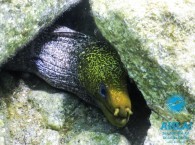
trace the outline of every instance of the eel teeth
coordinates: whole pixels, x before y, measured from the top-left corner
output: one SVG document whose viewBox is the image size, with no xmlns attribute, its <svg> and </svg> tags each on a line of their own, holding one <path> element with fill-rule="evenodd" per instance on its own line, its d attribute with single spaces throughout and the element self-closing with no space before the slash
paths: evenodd
<svg viewBox="0 0 195 145">
<path fill-rule="evenodd" d="M 134 113 L 129 109 L 131 108 L 127 108 L 125 109 L 128 114 L 131 115 Z"/>
<path fill-rule="evenodd" d="M 119 108 L 116 108 L 114 114 L 114 116 L 118 116 L 119 112 Z"/>
</svg>

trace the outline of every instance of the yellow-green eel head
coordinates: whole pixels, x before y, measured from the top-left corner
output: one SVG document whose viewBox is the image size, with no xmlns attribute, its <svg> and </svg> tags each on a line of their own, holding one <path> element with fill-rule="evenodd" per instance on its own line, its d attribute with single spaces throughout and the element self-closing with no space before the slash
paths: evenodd
<svg viewBox="0 0 195 145">
<path fill-rule="evenodd" d="M 111 124 L 118 127 L 122 127 L 126 125 L 132 112 L 131 109 L 131 103 L 127 89 L 127 79 L 128 77 L 127 72 L 124 68 L 119 56 L 117 52 L 106 45 L 100 45 L 94 44 L 88 46 L 79 56 L 80 59 L 79 64 L 79 79 L 81 83 L 86 89 L 90 96 L 92 96 L 95 101 Z"/>
</svg>

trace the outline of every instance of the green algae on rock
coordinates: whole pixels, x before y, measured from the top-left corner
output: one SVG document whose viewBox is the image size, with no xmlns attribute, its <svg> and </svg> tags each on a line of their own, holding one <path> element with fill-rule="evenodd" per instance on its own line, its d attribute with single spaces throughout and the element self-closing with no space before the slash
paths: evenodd
<svg viewBox="0 0 195 145">
<path fill-rule="evenodd" d="M 195 5 L 192 0 L 186 1 L 173 0 L 173 1 L 162 0 L 152 1 L 141 0 L 135 1 L 130 1 L 126 0 L 122 2 L 119 0 L 108 1 L 96 0 L 90 0 L 93 15 L 96 23 L 105 38 L 113 44 L 118 51 L 128 71 L 130 77 L 136 81 L 138 87 L 141 91 L 150 108 L 165 120 L 177 120 L 181 122 L 186 121 L 194 121 L 195 107 L 195 50 L 194 52 L 195 44 L 194 36 L 195 32 Z M 182 113 L 176 114 L 170 112 L 165 106 L 166 99 L 175 94 L 179 94 L 185 97 L 186 107 Z"/>
<path fill-rule="evenodd" d="M 72 6 L 77 4 L 80 0 L 69 0 L 49 1 L 33 0 L 29 1 L 25 0 L 25 1 L 16 0 L 12 1 L 6 0 L 4 0 L 0 2 L 0 30 L 1 28 L 0 37 L 0 66 L 10 57 L 12 57 L 16 52 L 19 49 L 34 37 L 40 29 L 48 25 L 61 13 L 68 9 Z"/>
</svg>

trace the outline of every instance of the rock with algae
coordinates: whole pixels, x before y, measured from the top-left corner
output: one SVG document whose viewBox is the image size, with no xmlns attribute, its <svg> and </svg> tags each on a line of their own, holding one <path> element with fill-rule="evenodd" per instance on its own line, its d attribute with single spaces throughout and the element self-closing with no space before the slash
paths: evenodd
<svg viewBox="0 0 195 145">
<path fill-rule="evenodd" d="M 111 125 L 106 120 L 99 110 L 95 108 L 90 106 L 86 107 L 78 98 L 72 95 L 53 88 L 36 77 L 28 74 L 24 74 L 19 78 L 14 75 L 7 73 L 1 71 L 0 76 L 0 145 L 9 144 L 13 144 L 17 145 L 28 144 L 36 145 L 39 144 L 60 145 L 67 144 L 71 145 L 82 144 L 84 145 L 89 144 L 100 144 L 104 145 L 108 144 L 119 145 L 130 145 L 129 141 L 121 134 L 117 133 L 116 128 Z"/>
<path fill-rule="evenodd" d="M 113 44 L 118 51 L 121 57 L 123 62 L 128 70 L 129 76 L 135 80 L 145 99 L 149 107 L 154 111 L 150 119 L 152 124 L 149 134 L 152 134 L 155 139 L 153 141 L 158 138 L 158 133 L 154 131 L 160 128 L 160 124 L 156 123 L 159 119 L 154 119 L 159 117 L 165 121 L 171 121 L 176 120 L 181 122 L 188 121 L 194 121 L 195 107 L 195 36 L 195 4 L 193 0 L 182 1 L 180 0 L 156 0 L 158 1 L 146 0 L 126 0 L 122 1 L 118 0 L 109 1 L 95 0 L 90 0 L 91 7 L 95 22 L 105 38 Z M 172 113 L 167 109 L 165 101 L 174 94 L 181 95 L 185 98 L 186 104 L 186 108 L 180 113 Z M 193 145 L 194 138 L 192 136 L 190 141 Z M 190 134 L 195 134 L 195 130 L 193 128 Z M 156 116 L 154 112 L 156 112 L 158 117 L 153 117 Z M 152 133 L 152 128 L 155 128 Z"/>
<path fill-rule="evenodd" d="M 19 49 L 34 37 L 40 29 L 46 26 L 52 22 L 59 14 L 77 4 L 80 0 L 67 0 L 51 1 L 33 0 L 27 1 L 29 0 L 1 0 L 0 3 L 0 31 L 1 29 L 0 36 L 0 66 L 10 57 L 15 54 L 18 49 Z"/>
</svg>

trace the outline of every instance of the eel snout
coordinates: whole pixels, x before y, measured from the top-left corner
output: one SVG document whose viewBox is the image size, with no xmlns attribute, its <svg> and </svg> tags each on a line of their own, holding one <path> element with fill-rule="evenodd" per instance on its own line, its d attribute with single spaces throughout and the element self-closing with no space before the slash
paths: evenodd
<svg viewBox="0 0 195 145">
<path fill-rule="evenodd" d="M 133 113 L 130 109 L 129 107 L 121 107 L 119 108 L 115 108 L 114 115 L 114 116 L 118 117 L 118 116 L 126 118 L 133 114 Z"/>
</svg>

